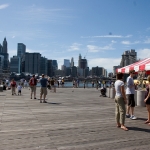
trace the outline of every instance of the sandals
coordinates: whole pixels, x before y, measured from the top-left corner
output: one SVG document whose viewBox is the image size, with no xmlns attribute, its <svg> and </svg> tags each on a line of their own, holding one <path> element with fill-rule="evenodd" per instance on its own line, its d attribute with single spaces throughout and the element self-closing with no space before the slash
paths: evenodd
<svg viewBox="0 0 150 150">
<path fill-rule="evenodd" d="M 121 126 L 122 125 L 117 125 L 117 128 L 120 128 Z"/>
<path fill-rule="evenodd" d="M 120 127 L 122 130 L 127 131 L 129 131 L 127 130 L 129 129 L 124 126 Z"/>
<path fill-rule="evenodd" d="M 145 124 L 149 124 L 150 122 L 148 119 L 145 123 Z"/>
</svg>

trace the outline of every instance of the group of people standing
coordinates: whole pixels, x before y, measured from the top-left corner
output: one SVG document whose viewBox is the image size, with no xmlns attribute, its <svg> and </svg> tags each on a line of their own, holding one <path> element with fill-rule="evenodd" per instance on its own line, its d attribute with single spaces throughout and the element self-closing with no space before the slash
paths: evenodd
<svg viewBox="0 0 150 150">
<path fill-rule="evenodd" d="M 115 100 L 116 108 L 115 115 L 117 126 L 118 127 L 126 131 L 129 129 L 125 126 L 125 118 L 129 118 L 133 120 L 135 120 L 138 118 L 134 116 L 135 101 L 134 97 L 135 91 L 136 84 L 135 86 L 133 78 L 135 75 L 135 70 L 130 70 L 129 74 L 130 74 L 126 81 L 126 88 L 125 90 L 123 79 L 123 73 L 117 73 L 116 79 L 117 77 L 117 79 L 114 85 L 115 87 L 115 93 L 116 91 Z M 149 83 L 146 88 L 147 91 L 146 92 L 145 99 L 142 100 L 145 102 L 148 112 L 148 120 L 144 123 L 150 125 L 150 89 L 149 91 L 150 85 L 150 76 L 148 76 L 147 79 L 149 82 Z M 126 106 L 127 103 L 127 108 Z"/>
</svg>

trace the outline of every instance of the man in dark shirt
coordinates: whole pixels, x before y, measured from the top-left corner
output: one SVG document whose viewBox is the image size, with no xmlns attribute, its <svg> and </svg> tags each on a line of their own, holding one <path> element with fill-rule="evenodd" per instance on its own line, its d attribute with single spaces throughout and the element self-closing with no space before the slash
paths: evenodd
<svg viewBox="0 0 150 150">
<path fill-rule="evenodd" d="M 47 103 L 47 101 L 45 100 L 47 93 L 47 84 L 48 80 L 45 78 L 43 77 L 46 75 L 42 74 L 42 79 L 40 80 L 41 86 L 40 100 L 40 103 L 42 103 L 42 94 L 43 96 L 43 103 Z"/>
</svg>

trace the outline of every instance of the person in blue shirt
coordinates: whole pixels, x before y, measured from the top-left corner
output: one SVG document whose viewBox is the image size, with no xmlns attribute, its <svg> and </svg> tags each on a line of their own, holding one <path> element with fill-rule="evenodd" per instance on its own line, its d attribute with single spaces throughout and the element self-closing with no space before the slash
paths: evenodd
<svg viewBox="0 0 150 150">
<path fill-rule="evenodd" d="M 42 94 L 43 96 L 43 103 L 47 103 L 47 101 L 45 100 L 47 93 L 47 86 L 48 80 L 46 79 L 44 74 L 42 74 L 42 77 L 40 81 L 41 86 L 40 97 L 40 103 L 42 103 Z"/>
</svg>

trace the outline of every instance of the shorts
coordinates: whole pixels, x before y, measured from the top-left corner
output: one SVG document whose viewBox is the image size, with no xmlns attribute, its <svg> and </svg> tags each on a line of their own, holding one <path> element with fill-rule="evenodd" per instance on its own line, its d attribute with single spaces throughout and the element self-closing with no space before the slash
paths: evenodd
<svg viewBox="0 0 150 150">
<path fill-rule="evenodd" d="M 44 95 L 42 94 L 47 95 L 47 87 L 41 87 L 41 92 L 40 90 L 41 93 L 39 94 Z"/>
<path fill-rule="evenodd" d="M 36 92 L 36 86 L 30 86 L 31 90 L 31 92 Z"/>
<path fill-rule="evenodd" d="M 21 93 L 21 90 L 18 90 L 18 93 Z"/>
<path fill-rule="evenodd" d="M 134 94 L 127 94 L 128 104 L 128 106 L 135 107 L 135 105 Z"/>
</svg>

